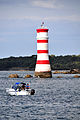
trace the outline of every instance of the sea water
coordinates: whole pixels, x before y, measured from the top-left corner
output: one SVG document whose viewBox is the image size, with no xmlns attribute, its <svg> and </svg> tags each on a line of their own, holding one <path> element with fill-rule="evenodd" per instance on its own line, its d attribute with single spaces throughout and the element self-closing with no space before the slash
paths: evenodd
<svg viewBox="0 0 80 120">
<path fill-rule="evenodd" d="M 30 74 L 33 76 L 34 76 L 34 71 L 1 71 L 0 74 L 0 120 L 80 120 L 80 78 L 74 78 L 72 74 L 53 74 L 53 77 L 51 78 L 34 78 L 36 77 L 28 78 L 23 79 L 25 75 Z M 36 95 L 20 96 L 11 96 L 6 93 L 6 88 L 10 88 L 16 82 L 23 82 L 30 83 L 30 87 L 36 91 L 35 94 Z M 15 74 L 15 73 L 19 75 L 20 78 L 9 78 L 7 77 L 11 74 Z M 57 78 L 58 75 L 62 76 L 62 78 Z"/>
</svg>

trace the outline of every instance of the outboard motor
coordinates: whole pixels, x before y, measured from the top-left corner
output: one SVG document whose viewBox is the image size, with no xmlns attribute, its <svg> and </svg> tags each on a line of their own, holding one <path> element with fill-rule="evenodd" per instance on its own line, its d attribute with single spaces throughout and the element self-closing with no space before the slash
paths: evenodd
<svg viewBox="0 0 80 120">
<path fill-rule="evenodd" d="M 34 89 L 31 89 L 31 95 L 34 95 L 35 91 Z"/>
</svg>

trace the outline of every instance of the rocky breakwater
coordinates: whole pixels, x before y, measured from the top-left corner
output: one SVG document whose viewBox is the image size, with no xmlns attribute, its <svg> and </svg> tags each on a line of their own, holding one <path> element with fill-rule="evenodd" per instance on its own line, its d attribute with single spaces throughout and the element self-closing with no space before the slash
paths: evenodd
<svg viewBox="0 0 80 120">
<path fill-rule="evenodd" d="M 71 69 L 69 73 L 72 74 L 80 74 L 80 70 L 78 69 Z"/>
<path fill-rule="evenodd" d="M 80 70 L 78 69 L 70 69 L 72 70 L 64 71 L 54 71 L 53 74 L 80 74 Z"/>
</svg>

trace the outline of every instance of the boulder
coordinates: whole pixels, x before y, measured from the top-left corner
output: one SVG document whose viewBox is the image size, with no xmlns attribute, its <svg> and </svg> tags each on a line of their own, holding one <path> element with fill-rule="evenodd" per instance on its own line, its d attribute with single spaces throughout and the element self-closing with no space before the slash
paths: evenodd
<svg viewBox="0 0 80 120">
<path fill-rule="evenodd" d="M 11 74 L 10 73 L 9 78 L 19 78 L 18 74 Z"/>
<path fill-rule="evenodd" d="M 32 77 L 32 76 L 28 74 L 23 78 L 28 78 Z"/>
<path fill-rule="evenodd" d="M 64 71 L 63 74 L 70 74 L 69 71 Z"/>
<path fill-rule="evenodd" d="M 34 75 L 39 78 L 52 78 L 52 72 L 51 71 L 48 71 L 44 72 L 35 72 L 35 74 Z"/>
<path fill-rule="evenodd" d="M 80 76 L 79 75 L 75 75 L 74 78 L 80 78 Z"/>
<path fill-rule="evenodd" d="M 59 71 L 54 71 L 53 74 L 58 74 L 62 72 Z"/>
<path fill-rule="evenodd" d="M 62 76 L 57 76 L 57 78 L 62 78 Z"/>
</svg>

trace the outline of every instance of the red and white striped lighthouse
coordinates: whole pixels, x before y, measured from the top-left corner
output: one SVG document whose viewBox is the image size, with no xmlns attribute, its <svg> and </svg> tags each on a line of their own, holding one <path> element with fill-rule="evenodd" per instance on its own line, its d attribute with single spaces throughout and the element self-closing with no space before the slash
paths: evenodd
<svg viewBox="0 0 80 120">
<path fill-rule="evenodd" d="M 43 22 L 40 29 L 37 29 L 37 59 L 35 71 L 35 76 L 37 77 L 48 78 L 52 77 L 52 74 L 49 60 L 48 51 L 48 29 L 44 28 L 43 24 L 44 24 Z"/>
</svg>

